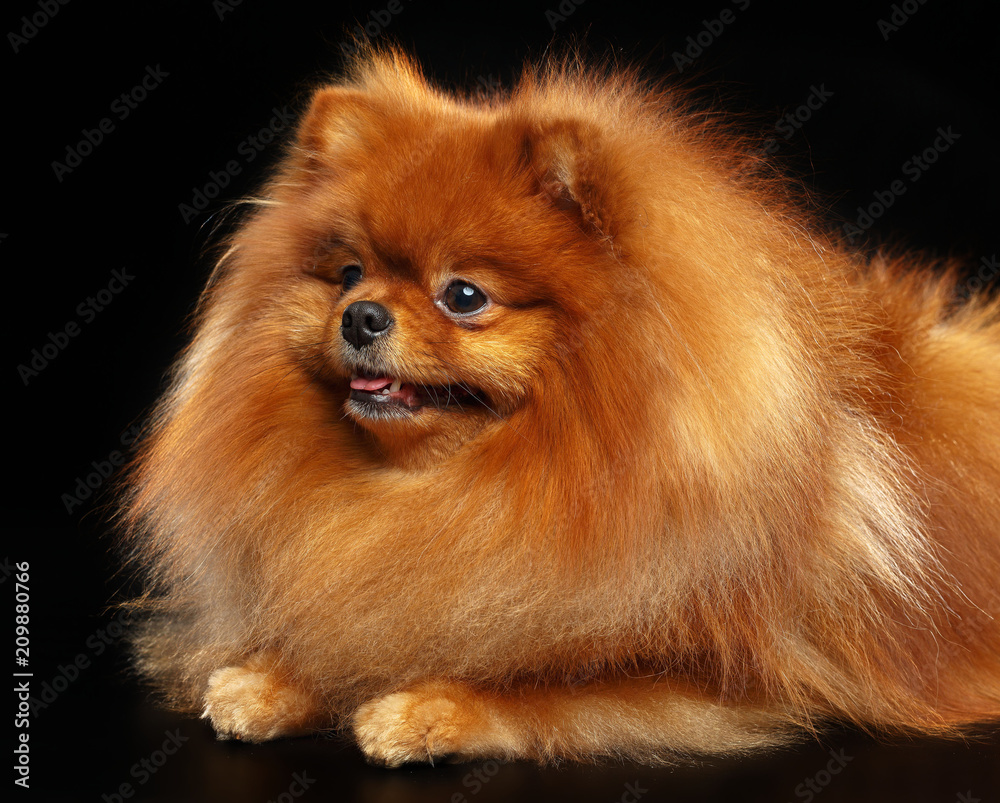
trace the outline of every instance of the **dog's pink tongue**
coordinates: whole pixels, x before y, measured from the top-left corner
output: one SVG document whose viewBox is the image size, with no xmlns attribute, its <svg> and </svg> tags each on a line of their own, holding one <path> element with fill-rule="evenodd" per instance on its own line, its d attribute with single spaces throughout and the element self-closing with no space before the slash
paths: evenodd
<svg viewBox="0 0 1000 803">
<path fill-rule="evenodd" d="M 350 387 L 353 389 L 371 392 L 379 391 L 386 387 L 390 386 L 394 380 L 390 377 L 379 377 L 372 379 L 368 379 L 359 377 L 351 380 Z"/>
</svg>

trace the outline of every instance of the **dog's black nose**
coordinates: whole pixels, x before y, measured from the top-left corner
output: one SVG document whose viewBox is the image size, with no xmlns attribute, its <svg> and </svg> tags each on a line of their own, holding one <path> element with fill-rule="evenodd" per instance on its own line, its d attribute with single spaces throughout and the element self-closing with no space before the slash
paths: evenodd
<svg viewBox="0 0 1000 803">
<path fill-rule="evenodd" d="M 373 301 L 363 300 L 354 302 L 347 307 L 343 313 L 341 330 L 343 338 L 357 349 L 371 344 L 377 336 L 383 334 L 390 329 L 395 320 L 387 308 Z"/>
</svg>

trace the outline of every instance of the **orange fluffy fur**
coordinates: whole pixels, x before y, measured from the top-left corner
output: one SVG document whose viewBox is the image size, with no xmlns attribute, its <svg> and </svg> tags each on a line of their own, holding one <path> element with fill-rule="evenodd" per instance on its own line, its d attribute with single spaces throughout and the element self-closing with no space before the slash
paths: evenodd
<svg viewBox="0 0 1000 803">
<path fill-rule="evenodd" d="M 222 736 L 255 740 L 349 725 L 369 758 L 391 765 L 441 756 L 669 760 L 679 754 L 747 751 L 834 718 L 879 731 L 950 733 L 1000 716 L 1000 304 L 982 295 L 957 304 L 954 277 L 906 254 L 867 261 L 818 229 L 725 133 L 685 110 L 674 95 L 623 72 L 593 73 L 566 62 L 528 72 L 512 92 L 488 98 L 450 96 L 429 85 L 411 59 L 392 50 L 364 54 L 343 81 L 317 90 L 286 156 L 230 241 L 203 299 L 194 333 L 132 470 L 124 509 L 128 547 L 148 578 L 147 618 L 136 640 L 139 666 L 177 705 L 203 714 Z M 367 418 L 345 408 L 352 370 L 360 363 L 417 384 L 473 388 L 483 404 L 424 406 L 392 419 Z M 385 306 L 395 319 L 374 356 L 346 348 L 340 325 L 347 305 L 362 298 Z M 455 276 L 478 286 L 491 303 L 467 320 L 444 313 L 439 294 Z M 340 285 L 339 269 L 349 263 L 364 269 L 358 286 Z"/>
</svg>

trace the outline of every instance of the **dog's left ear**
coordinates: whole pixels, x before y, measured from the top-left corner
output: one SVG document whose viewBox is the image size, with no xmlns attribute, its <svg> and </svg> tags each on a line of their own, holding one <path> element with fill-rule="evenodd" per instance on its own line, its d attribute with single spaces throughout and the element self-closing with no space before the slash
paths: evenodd
<svg viewBox="0 0 1000 803">
<path fill-rule="evenodd" d="M 603 237 L 613 238 L 615 233 L 608 203 L 608 191 L 611 177 L 608 162 L 601 156 L 601 135 L 584 124 L 573 121 L 561 121 L 549 124 L 530 126 L 524 136 L 524 159 L 536 179 L 539 191 L 547 197 L 554 207 L 576 217 Z"/>
</svg>

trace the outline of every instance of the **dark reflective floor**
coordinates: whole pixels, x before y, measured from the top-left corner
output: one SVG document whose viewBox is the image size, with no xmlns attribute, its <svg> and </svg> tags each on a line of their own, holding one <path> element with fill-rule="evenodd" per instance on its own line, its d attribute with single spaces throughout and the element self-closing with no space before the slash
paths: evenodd
<svg viewBox="0 0 1000 803">
<path fill-rule="evenodd" d="M 1000 789 L 1000 738 L 996 735 L 978 744 L 919 740 L 903 744 L 878 744 L 856 733 L 831 732 L 821 744 L 811 742 L 767 756 L 663 769 L 621 765 L 542 768 L 522 763 L 502 765 L 494 762 L 387 770 L 366 765 L 356 747 L 343 738 L 297 739 L 256 746 L 216 741 L 206 723 L 161 712 L 143 700 L 132 685 L 115 677 L 113 656 L 99 661 L 33 723 L 34 745 L 32 779 L 37 800 L 161 801 L 165 803 L 250 801 L 337 800 L 373 803 L 532 801 L 744 801 L 835 803 L 839 801 L 897 801 L 949 803 L 996 800 Z"/>
</svg>

